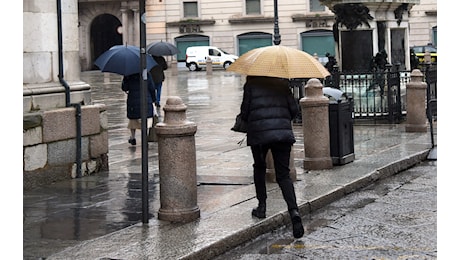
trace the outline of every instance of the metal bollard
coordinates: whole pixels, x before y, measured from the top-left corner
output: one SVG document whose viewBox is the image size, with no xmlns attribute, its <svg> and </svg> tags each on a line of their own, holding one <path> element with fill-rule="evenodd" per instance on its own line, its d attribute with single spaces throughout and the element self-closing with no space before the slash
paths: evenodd
<svg viewBox="0 0 460 260">
<path fill-rule="evenodd" d="M 304 140 L 304 151 L 305 155 L 304 162 L 304 170 L 314 170 L 329 169 L 333 167 L 332 160 L 330 153 L 329 115 L 328 113 L 329 99 L 323 95 L 322 86 L 321 82 L 318 79 L 314 78 L 307 81 L 305 88 L 306 95 L 299 101 L 302 109 L 302 120 Z"/>
<path fill-rule="evenodd" d="M 155 128 L 158 139 L 158 145 L 160 180 L 160 207 L 158 214 L 158 219 L 174 222 L 189 222 L 200 217 L 200 210 L 197 204 L 197 187 L 196 164 L 196 152 L 194 135 L 197 130 L 196 124 L 186 120 L 186 106 L 179 97 L 175 96 L 168 98 L 164 107 L 164 118 L 163 122 L 156 124 Z"/>
<path fill-rule="evenodd" d="M 212 75 L 212 70 L 213 72 L 212 65 L 212 61 L 210 57 L 207 57 L 206 62 L 206 69 L 207 75 Z"/>
<path fill-rule="evenodd" d="M 405 128 L 406 132 L 426 132 L 428 128 L 427 129 L 426 104 L 426 94 L 427 84 L 424 82 L 422 82 L 423 78 L 423 73 L 418 69 L 414 69 L 411 73 L 411 78 L 410 82 L 406 84 L 407 98 L 407 105 L 406 126 Z"/>
</svg>

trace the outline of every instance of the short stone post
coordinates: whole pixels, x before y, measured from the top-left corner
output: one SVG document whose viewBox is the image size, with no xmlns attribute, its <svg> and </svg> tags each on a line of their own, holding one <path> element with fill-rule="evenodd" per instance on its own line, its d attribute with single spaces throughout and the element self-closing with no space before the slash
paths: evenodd
<svg viewBox="0 0 460 260">
<path fill-rule="evenodd" d="M 156 124 L 155 128 L 158 139 L 159 169 L 160 189 L 160 208 L 158 214 L 158 219 L 174 222 L 189 222 L 200 217 L 200 210 L 197 204 L 197 187 L 196 164 L 196 152 L 194 135 L 197 130 L 196 124 L 186 120 L 186 106 L 179 97 L 174 96 L 168 98 L 164 107 L 164 118 L 163 122 Z"/>
<path fill-rule="evenodd" d="M 305 155 L 304 162 L 304 170 L 314 170 L 329 169 L 333 167 L 332 160 L 330 153 L 329 117 L 328 109 L 329 99 L 323 95 L 322 86 L 321 82 L 318 79 L 314 78 L 308 81 L 305 87 L 305 91 L 306 95 L 299 101 L 302 109 L 302 119 L 304 142 L 304 151 Z"/>
<path fill-rule="evenodd" d="M 411 79 L 409 83 L 407 83 L 406 88 L 407 111 L 406 120 L 406 132 L 426 132 L 428 128 L 427 128 L 426 105 L 426 94 L 427 84 L 424 82 L 422 82 L 423 78 L 423 73 L 418 69 L 414 69 L 411 73 Z"/>
<path fill-rule="evenodd" d="M 276 174 L 275 170 L 274 163 L 271 151 L 269 150 L 267 154 L 266 161 L 267 168 L 266 173 L 266 180 L 267 182 L 276 183 Z M 294 152 L 292 148 L 291 147 L 290 160 L 289 166 L 290 170 L 289 174 L 291 179 L 293 182 L 297 181 L 296 170 L 294 163 Z"/>
<path fill-rule="evenodd" d="M 431 64 L 431 54 L 428 50 L 424 52 L 424 64 Z"/>
<path fill-rule="evenodd" d="M 177 62 L 176 60 L 172 60 L 170 64 L 171 74 L 172 76 L 176 76 L 178 75 L 178 71 Z"/>
<path fill-rule="evenodd" d="M 206 69 L 207 75 L 212 75 L 212 59 L 209 57 L 207 57 L 206 62 Z"/>
<path fill-rule="evenodd" d="M 110 73 L 105 72 L 103 73 L 104 77 L 104 83 L 110 83 Z"/>
</svg>

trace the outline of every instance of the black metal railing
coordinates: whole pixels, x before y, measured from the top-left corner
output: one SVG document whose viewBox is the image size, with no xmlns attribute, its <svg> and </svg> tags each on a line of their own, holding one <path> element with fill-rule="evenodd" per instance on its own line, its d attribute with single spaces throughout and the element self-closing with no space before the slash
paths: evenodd
<svg viewBox="0 0 460 260">
<path fill-rule="evenodd" d="M 398 65 L 387 65 L 385 69 L 378 71 L 346 72 L 340 72 L 336 66 L 330 76 L 321 81 L 325 87 L 332 87 L 341 90 L 349 98 L 353 99 L 353 119 L 371 119 L 391 123 L 401 123 L 405 118 L 407 112 L 406 107 L 406 86 L 410 81 L 410 77 L 411 71 L 404 70 L 400 70 Z M 421 70 L 424 74 L 427 85 L 427 101 L 437 98 L 437 81 L 436 64 L 421 66 Z M 304 87 L 309 79 L 295 79 L 291 81 L 291 87 L 294 95 L 299 101 L 304 95 Z M 301 114 L 294 122 L 301 123 Z"/>
</svg>

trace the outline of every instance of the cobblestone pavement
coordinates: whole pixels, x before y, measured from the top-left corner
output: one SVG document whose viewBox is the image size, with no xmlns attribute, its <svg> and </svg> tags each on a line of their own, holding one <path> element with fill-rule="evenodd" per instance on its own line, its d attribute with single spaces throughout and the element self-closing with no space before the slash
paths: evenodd
<svg viewBox="0 0 460 260">
<path fill-rule="evenodd" d="M 230 251 L 213 260 L 274 259 L 310 259 L 314 260 L 331 259 L 437 259 L 437 161 L 427 160 L 407 170 L 376 182 L 358 191 L 352 193 L 302 218 L 307 225 L 306 234 L 300 239 L 296 240 L 292 239 L 292 232 L 290 227 L 285 227 L 275 230 Z"/>
</svg>

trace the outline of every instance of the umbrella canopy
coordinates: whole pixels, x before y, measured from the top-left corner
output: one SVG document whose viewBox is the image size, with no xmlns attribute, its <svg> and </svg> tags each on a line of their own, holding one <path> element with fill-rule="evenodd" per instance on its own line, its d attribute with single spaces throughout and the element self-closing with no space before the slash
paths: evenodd
<svg viewBox="0 0 460 260">
<path fill-rule="evenodd" d="M 138 73 L 141 71 L 140 64 L 140 51 L 139 47 L 128 45 L 115 45 L 105 52 L 98 57 L 94 63 L 102 72 L 110 72 L 119 74 L 124 76 Z M 146 68 L 148 71 L 159 64 L 149 55 L 145 55 L 146 57 Z"/>
<path fill-rule="evenodd" d="M 264 76 L 290 79 L 297 78 L 324 78 L 330 75 L 329 71 L 317 60 L 309 54 L 303 51 L 292 48 L 279 45 L 262 47 L 251 50 L 241 56 L 229 66 L 227 70 L 243 74 L 255 76 Z"/>
<path fill-rule="evenodd" d="M 153 56 L 171 56 L 176 54 L 179 53 L 179 49 L 174 45 L 170 43 L 161 41 L 162 42 L 155 42 L 148 45 L 146 49 L 147 49 L 147 53 L 151 54 Z"/>
</svg>

